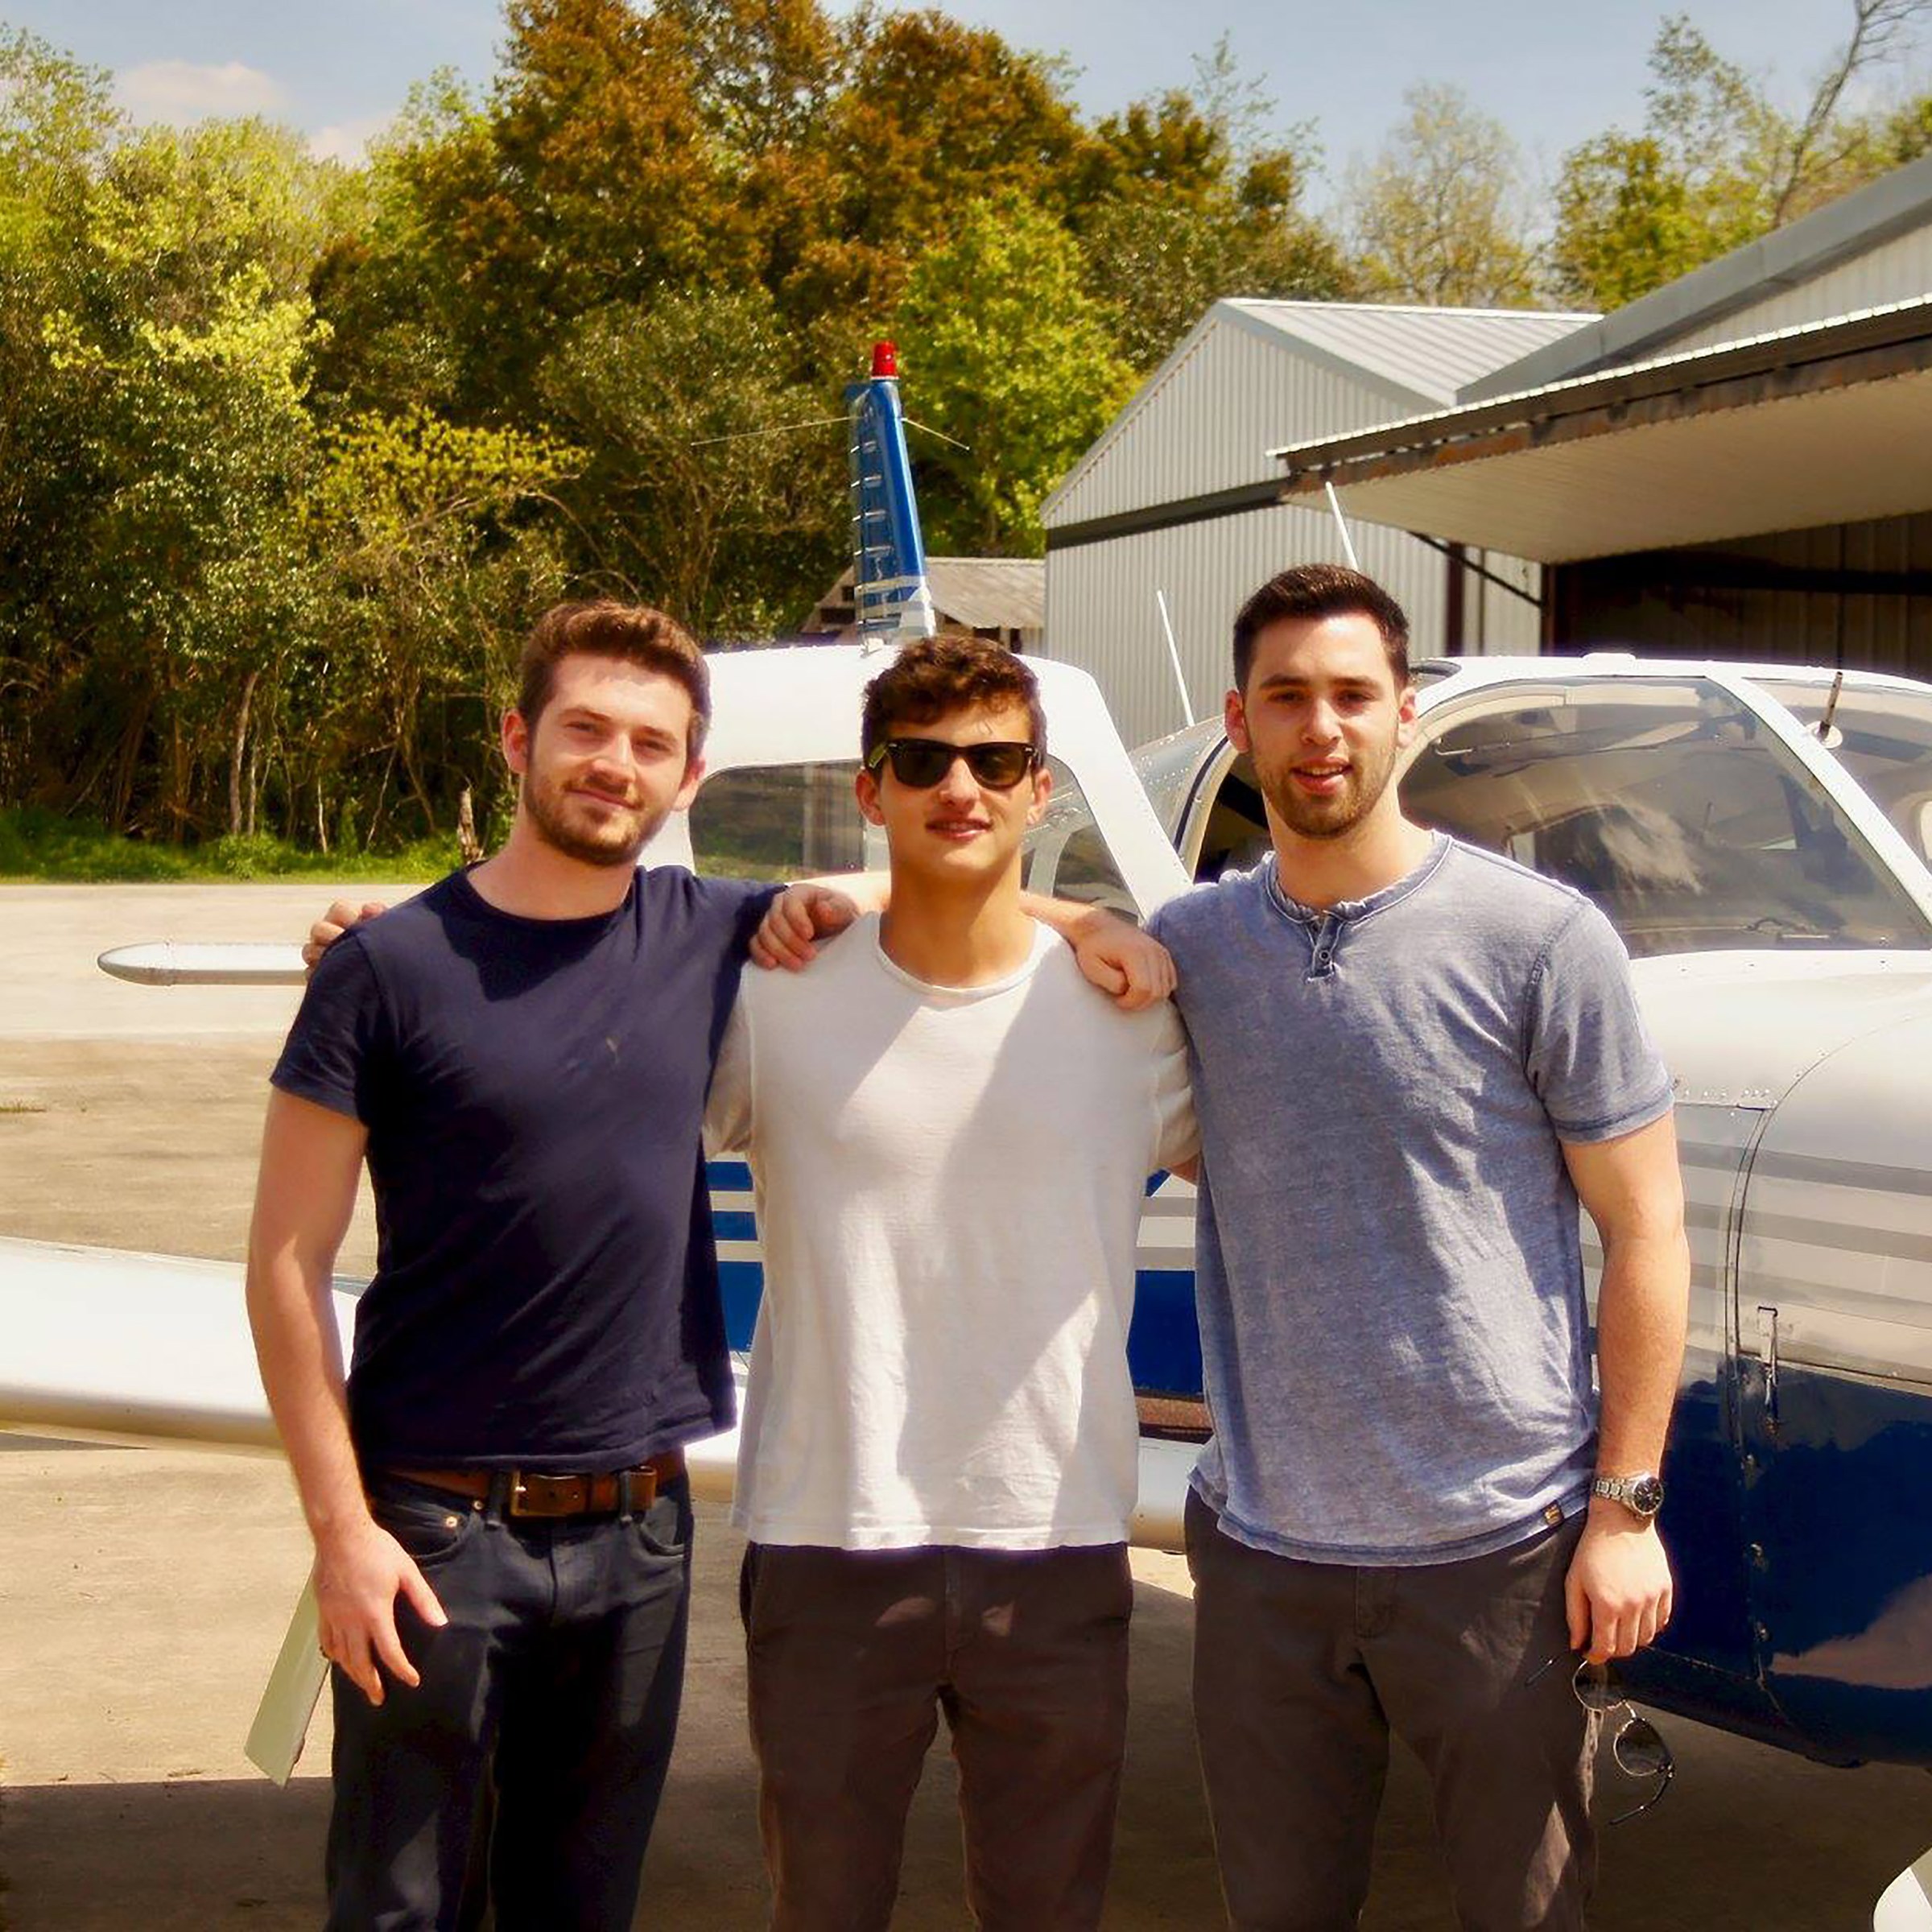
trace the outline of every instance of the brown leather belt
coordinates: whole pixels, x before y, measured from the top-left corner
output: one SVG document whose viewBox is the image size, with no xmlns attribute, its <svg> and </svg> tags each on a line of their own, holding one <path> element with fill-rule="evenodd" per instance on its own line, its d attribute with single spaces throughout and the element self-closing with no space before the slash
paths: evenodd
<svg viewBox="0 0 1932 1932">
<path fill-rule="evenodd" d="M 390 1467 L 388 1474 L 452 1492 L 477 1503 L 488 1502 L 499 1479 L 506 1479 L 507 1513 L 515 1517 L 555 1518 L 615 1513 L 625 1506 L 624 1478 L 629 1477 L 629 1508 L 634 1512 L 650 1506 L 660 1488 L 683 1476 L 686 1470 L 683 1451 L 674 1448 L 625 1472 L 554 1474 L 518 1470 L 500 1471 L 482 1468 Z"/>
</svg>

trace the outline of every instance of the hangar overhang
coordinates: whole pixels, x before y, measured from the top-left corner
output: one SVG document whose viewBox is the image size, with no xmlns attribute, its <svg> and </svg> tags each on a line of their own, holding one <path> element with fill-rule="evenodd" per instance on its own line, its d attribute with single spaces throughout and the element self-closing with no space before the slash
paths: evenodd
<svg viewBox="0 0 1932 1932">
<path fill-rule="evenodd" d="M 1279 501 L 1335 489 L 1347 517 L 1397 526 L 1426 537 L 1550 564 L 1932 510 L 1932 299 L 1921 299 L 1664 358 L 1271 452 L 1284 464 Z"/>
</svg>

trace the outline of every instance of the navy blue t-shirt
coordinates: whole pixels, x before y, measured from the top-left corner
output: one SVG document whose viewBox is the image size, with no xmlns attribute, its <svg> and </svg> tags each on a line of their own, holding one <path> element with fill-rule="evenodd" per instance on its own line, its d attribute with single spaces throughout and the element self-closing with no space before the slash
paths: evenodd
<svg viewBox="0 0 1932 1932">
<path fill-rule="evenodd" d="M 751 935 L 775 889 L 662 869 L 638 873 L 621 908 L 592 919 L 538 921 L 493 909 L 459 872 L 339 940 L 317 967 L 271 1080 L 282 1090 L 362 1121 L 378 1220 L 378 1269 L 358 1306 L 349 1393 L 351 1430 L 363 1463 L 512 1467 L 549 1471 L 618 1468 L 730 1422 L 733 1406 L 700 1135 L 705 1093 Z"/>
</svg>

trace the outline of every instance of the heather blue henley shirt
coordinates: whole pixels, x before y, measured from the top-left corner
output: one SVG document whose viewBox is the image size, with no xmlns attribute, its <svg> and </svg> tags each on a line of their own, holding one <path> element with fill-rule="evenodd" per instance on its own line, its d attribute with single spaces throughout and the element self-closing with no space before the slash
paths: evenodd
<svg viewBox="0 0 1932 1932">
<path fill-rule="evenodd" d="M 1624 947 L 1607 920 L 1580 894 L 1488 852 L 1440 836 L 1416 870 L 1373 897 L 1319 911 L 1283 894 L 1273 861 L 1170 902 L 1150 924 L 1177 962 L 1203 1150 L 1197 1238 L 1197 1283 L 1207 1394 L 1215 1430 L 1192 1480 L 1228 1534 L 1257 1548 L 1296 1558 L 1372 1567 L 1461 1559 L 1508 1547 L 1582 1505 L 1593 1468 L 1596 1412 L 1575 1193 L 1559 1143 L 1607 1141 L 1659 1119 L 1671 1106 L 1670 1079 L 1638 1015 Z"/>
</svg>

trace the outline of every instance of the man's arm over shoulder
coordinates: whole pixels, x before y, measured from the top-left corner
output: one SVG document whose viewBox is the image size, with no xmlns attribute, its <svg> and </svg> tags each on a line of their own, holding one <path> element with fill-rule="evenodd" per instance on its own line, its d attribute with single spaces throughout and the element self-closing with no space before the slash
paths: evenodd
<svg viewBox="0 0 1932 1932">
<path fill-rule="evenodd" d="M 1021 906 L 1028 915 L 1051 930 L 1072 948 L 1083 976 L 1128 1012 L 1139 1011 L 1170 997 L 1176 983 L 1174 964 L 1166 947 L 1130 919 L 1095 905 L 1025 892 L 1021 894 Z"/>
</svg>

